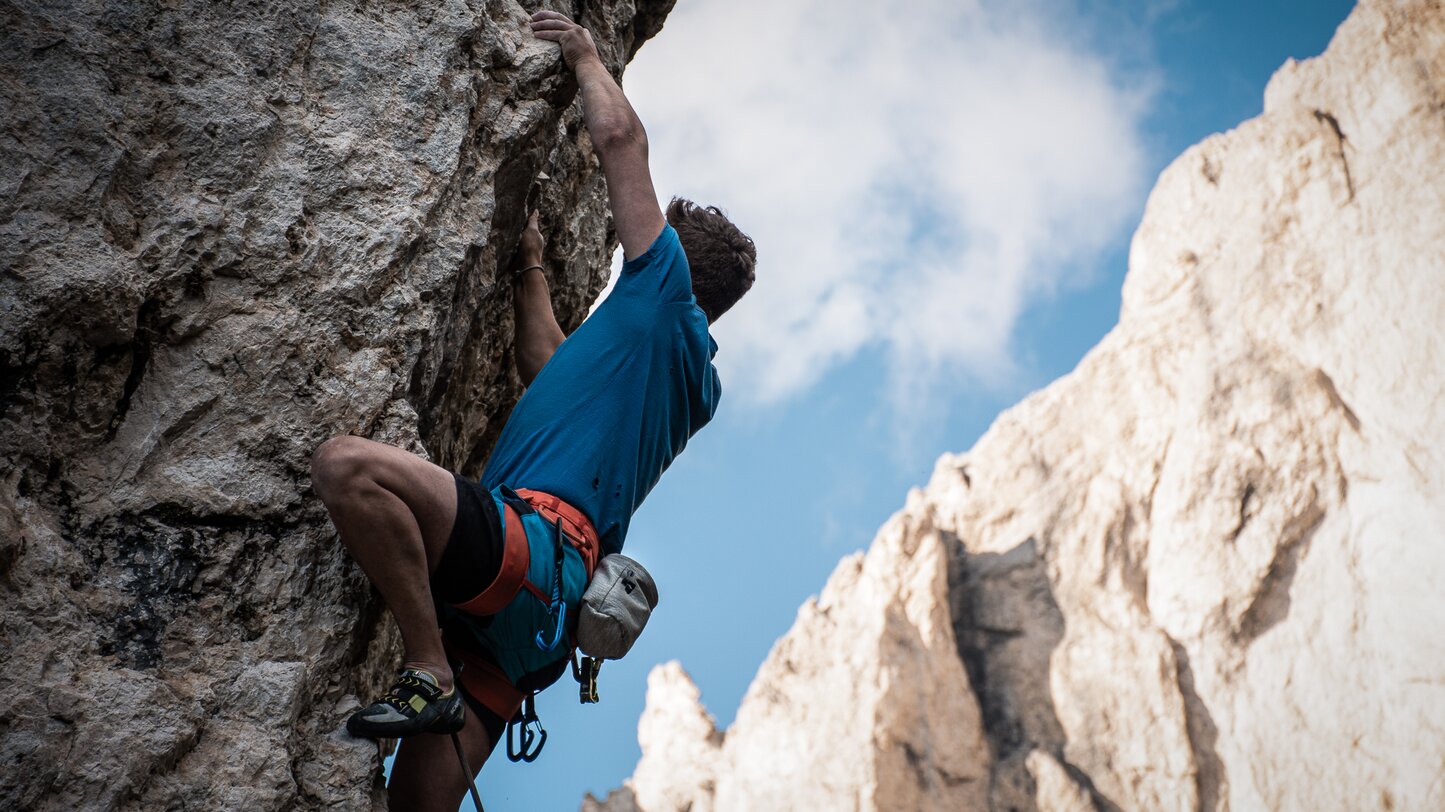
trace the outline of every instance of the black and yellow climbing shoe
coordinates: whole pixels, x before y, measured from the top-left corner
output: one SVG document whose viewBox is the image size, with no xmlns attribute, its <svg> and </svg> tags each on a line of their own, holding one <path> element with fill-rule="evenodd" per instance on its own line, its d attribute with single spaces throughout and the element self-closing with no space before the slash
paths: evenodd
<svg viewBox="0 0 1445 812">
<path fill-rule="evenodd" d="M 442 692 L 435 677 L 429 673 L 418 669 L 403 669 L 398 680 L 380 700 L 352 715 L 347 722 L 347 729 L 353 736 L 372 738 L 400 738 L 421 733 L 451 734 L 461 730 L 465 723 L 465 704 L 461 694 L 454 686 L 450 692 Z"/>
</svg>

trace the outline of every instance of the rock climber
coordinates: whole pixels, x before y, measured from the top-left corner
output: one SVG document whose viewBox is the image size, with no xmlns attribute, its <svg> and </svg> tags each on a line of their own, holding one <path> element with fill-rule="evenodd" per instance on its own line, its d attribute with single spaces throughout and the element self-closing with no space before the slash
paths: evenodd
<svg viewBox="0 0 1445 812">
<path fill-rule="evenodd" d="M 535 37 L 557 43 L 580 88 L 585 124 L 605 175 L 614 223 L 626 258 L 614 291 L 570 337 L 564 336 L 553 314 L 542 261 L 544 244 L 535 212 L 518 242 L 522 269 L 514 278 L 515 363 L 526 390 L 510 415 L 479 482 L 469 481 L 402 449 L 349 435 L 322 443 L 312 458 L 312 481 L 345 546 L 380 593 L 398 623 L 405 652 L 398 680 L 381 699 L 351 716 L 346 727 L 356 736 L 402 739 L 388 790 L 393 809 L 456 810 L 472 781 L 453 756 L 450 734 L 458 731 L 466 763 L 480 768 L 527 693 L 556 681 L 571 660 L 565 645 L 544 666 L 516 674 L 523 660 L 486 644 L 490 615 L 520 592 L 512 581 L 510 594 L 495 594 L 517 554 L 513 511 L 535 509 L 597 555 L 621 551 L 632 514 L 685 444 L 713 416 L 721 394 L 709 326 L 750 288 L 754 280 L 755 245 L 717 209 L 674 198 L 664 216 L 653 190 L 644 127 L 600 58 L 589 31 L 560 13 L 541 11 L 529 23 Z M 548 615 L 537 624 L 538 640 L 561 632 L 547 627 Z"/>
</svg>

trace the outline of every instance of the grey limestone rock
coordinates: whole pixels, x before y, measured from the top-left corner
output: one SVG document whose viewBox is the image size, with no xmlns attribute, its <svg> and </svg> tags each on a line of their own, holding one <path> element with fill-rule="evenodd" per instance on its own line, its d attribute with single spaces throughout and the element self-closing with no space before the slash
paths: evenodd
<svg viewBox="0 0 1445 812">
<path fill-rule="evenodd" d="M 540 2 L 112 2 L 8 3 L 0 43 L 0 511 L 0 806 L 7 809 L 364 808 L 380 803 L 379 748 L 339 732 L 347 712 L 379 688 L 395 663 L 396 635 L 366 581 L 337 544 L 325 513 L 308 489 L 308 454 L 328 436 L 353 432 L 410 448 L 453 470 L 476 474 L 520 389 L 511 365 L 511 294 L 505 271 L 530 205 L 542 210 L 555 305 L 564 329 L 575 328 L 604 284 L 613 245 L 602 179 L 557 47 L 531 38 L 524 21 Z M 672 0 L 550 3 L 590 26 L 615 73 L 661 26 Z"/>
</svg>

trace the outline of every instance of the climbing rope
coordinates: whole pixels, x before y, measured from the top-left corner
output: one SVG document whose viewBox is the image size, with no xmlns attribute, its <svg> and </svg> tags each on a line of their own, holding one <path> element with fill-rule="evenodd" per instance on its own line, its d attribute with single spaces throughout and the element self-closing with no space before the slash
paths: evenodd
<svg viewBox="0 0 1445 812">
<path fill-rule="evenodd" d="M 452 733 L 451 738 L 465 776 L 468 782 L 468 787 L 476 808 L 477 812 L 484 812 L 484 811 L 474 779 L 474 775 L 468 763 L 461 743 L 457 733 Z"/>
</svg>

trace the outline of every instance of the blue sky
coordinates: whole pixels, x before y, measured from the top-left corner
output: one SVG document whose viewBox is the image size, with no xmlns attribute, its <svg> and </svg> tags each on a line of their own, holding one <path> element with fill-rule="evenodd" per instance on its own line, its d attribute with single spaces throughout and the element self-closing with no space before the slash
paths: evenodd
<svg viewBox="0 0 1445 812">
<path fill-rule="evenodd" d="M 636 515 L 626 549 L 658 577 L 662 603 L 630 657 L 603 667 L 600 706 L 579 706 L 569 677 L 537 701 L 551 739 L 538 763 L 511 765 L 499 747 L 480 775 L 481 796 L 489 809 L 572 810 L 589 789 L 600 796 L 629 776 L 640 754 L 635 735 L 650 668 L 680 659 L 721 725 L 729 724 L 757 667 L 844 554 L 863 548 L 912 487 L 925 482 L 939 453 L 968 449 L 1002 409 L 1068 371 L 1116 322 L 1129 241 L 1155 177 L 1183 148 L 1260 113 L 1265 82 L 1286 59 L 1318 55 L 1352 4 L 1336 0 L 1221 2 L 1082 0 L 1078 2 L 918 2 L 909 18 L 882 14 L 870 0 L 770 4 L 759 0 L 681 0 L 658 39 L 642 48 L 628 73 L 626 88 L 649 131 L 658 190 L 721 205 L 759 242 L 758 286 L 716 329 L 725 396 L 717 419 L 692 441 Z"/>
</svg>

